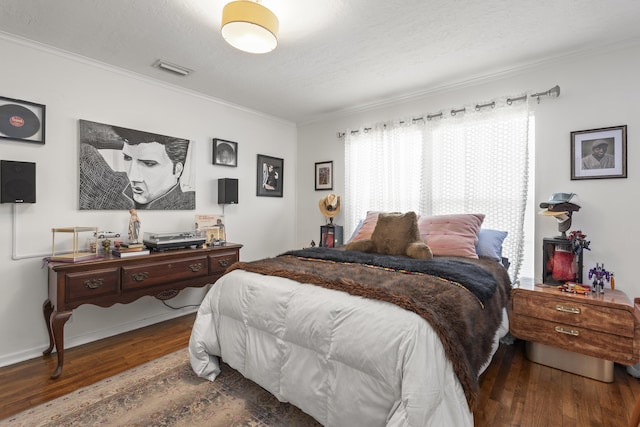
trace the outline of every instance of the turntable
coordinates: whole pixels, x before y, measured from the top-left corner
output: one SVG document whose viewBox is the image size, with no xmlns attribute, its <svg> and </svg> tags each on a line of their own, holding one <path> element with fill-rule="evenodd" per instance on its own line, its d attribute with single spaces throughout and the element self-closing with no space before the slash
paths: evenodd
<svg viewBox="0 0 640 427">
<path fill-rule="evenodd" d="M 173 249 L 178 249 L 196 247 L 203 248 L 207 238 L 196 236 L 195 232 L 187 231 L 185 232 L 159 233 L 153 233 L 145 232 L 143 236 L 143 244 L 147 247 L 155 251 L 163 251 Z"/>
</svg>

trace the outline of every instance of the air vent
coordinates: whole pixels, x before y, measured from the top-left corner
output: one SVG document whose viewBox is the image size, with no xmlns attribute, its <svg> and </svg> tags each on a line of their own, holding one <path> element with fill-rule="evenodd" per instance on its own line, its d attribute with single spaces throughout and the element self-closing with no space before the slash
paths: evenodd
<svg viewBox="0 0 640 427">
<path fill-rule="evenodd" d="M 154 66 L 164 71 L 170 72 L 170 73 L 181 76 L 187 76 L 193 72 L 193 70 L 174 64 L 168 62 L 163 60 L 159 60 L 154 63 Z"/>
</svg>

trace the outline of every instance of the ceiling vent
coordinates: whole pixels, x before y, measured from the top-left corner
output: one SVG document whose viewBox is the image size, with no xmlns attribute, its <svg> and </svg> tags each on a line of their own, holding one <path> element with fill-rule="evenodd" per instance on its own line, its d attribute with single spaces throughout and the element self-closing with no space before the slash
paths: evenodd
<svg viewBox="0 0 640 427">
<path fill-rule="evenodd" d="M 159 60 L 154 63 L 154 66 L 164 71 L 169 72 L 176 75 L 183 76 L 187 76 L 193 72 L 193 70 L 174 64 L 168 62 L 163 60 Z"/>
</svg>

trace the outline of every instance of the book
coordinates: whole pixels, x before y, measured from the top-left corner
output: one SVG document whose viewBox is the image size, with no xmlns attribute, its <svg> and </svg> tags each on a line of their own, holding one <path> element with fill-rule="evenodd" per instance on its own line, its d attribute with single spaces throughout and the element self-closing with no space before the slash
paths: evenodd
<svg viewBox="0 0 640 427">
<path fill-rule="evenodd" d="M 119 248 L 138 249 L 144 249 L 144 243 L 122 243 Z"/>
<path fill-rule="evenodd" d="M 145 250 L 146 248 L 142 245 L 134 247 L 126 247 L 121 245 L 119 248 L 113 249 L 120 252 L 137 252 Z"/>
<path fill-rule="evenodd" d="M 151 250 L 147 249 L 139 250 L 127 252 L 123 252 L 115 249 L 112 250 L 112 255 L 122 258 L 140 256 L 145 255 L 149 255 Z"/>
</svg>

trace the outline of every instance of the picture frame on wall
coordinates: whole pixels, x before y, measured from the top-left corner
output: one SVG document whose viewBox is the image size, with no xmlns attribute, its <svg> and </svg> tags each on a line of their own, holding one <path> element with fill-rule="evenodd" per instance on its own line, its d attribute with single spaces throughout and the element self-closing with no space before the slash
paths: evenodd
<svg viewBox="0 0 640 427">
<path fill-rule="evenodd" d="M 45 130 L 46 106 L 44 105 L 17 99 L 4 97 L 0 97 L 0 138 L 2 139 L 41 144 L 45 144 Z"/>
<path fill-rule="evenodd" d="M 627 178 L 627 125 L 610 127 L 571 132 L 571 180 L 614 178 Z"/>
<path fill-rule="evenodd" d="M 79 124 L 80 147 L 78 151 L 79 177 L 79 210 L 194 210 L 196 199 L 196 175 L 193 143 L 187 139 L 85 120 L 80 119 Z"/>
<path fill-rule="evenodd" d="M 333 161 L 326 161 L 324 162 L 319 162 L 315 163 L 315 190 L 333 190 Z"/>
<path fill-rule="evenodd" d="M 281 158 L 272 157 L 260 154 L 257 154 L 257 196 L 268 197 L 283 197 L 283 178 L 284 160 Z"/>
<path fill-rule="evenodd" d="M 214 138 L 213 141 L 213 158 L 212 160 L 214 165 L 219 165 L 233 167 L 238 167 L 238 144 L 239 143 L 222 139 Z"/>
</svg>

